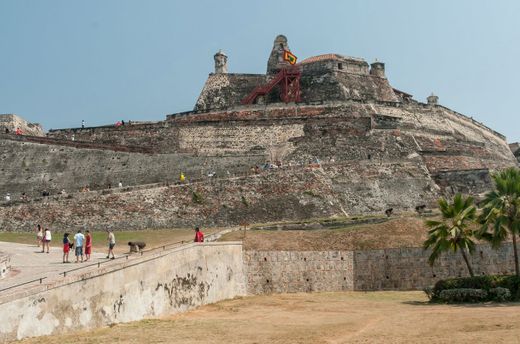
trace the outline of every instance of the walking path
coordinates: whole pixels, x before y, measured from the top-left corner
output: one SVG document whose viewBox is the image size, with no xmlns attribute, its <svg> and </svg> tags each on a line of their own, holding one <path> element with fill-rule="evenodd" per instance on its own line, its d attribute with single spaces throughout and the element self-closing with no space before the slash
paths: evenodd
<svg viewBox="0 0 520 344">
<path fill-rule="evenodd" d="M 5 242 L 0 242 L 0 251 L 10 256 L 11 260 L 11 272 L 4 278 L 0 280 L 0 290 L 18 284 L 45 277 L 49 278 L 56 277 L 61 273 L 81 266 L 84 264 L 90 264 L 102 261 L 106 261 L 106 253 L 92 253 L 90 262 L 84 263 L 75 263 L 74 249 L 70 251 L 69 258 L 70 263 L 66 264 L 62 263 L 62 247 L 51 247 L 49 254 L 45 253 L 41 253 L 41 248 L 35 245 L 31 245 Z"/>
</svg>

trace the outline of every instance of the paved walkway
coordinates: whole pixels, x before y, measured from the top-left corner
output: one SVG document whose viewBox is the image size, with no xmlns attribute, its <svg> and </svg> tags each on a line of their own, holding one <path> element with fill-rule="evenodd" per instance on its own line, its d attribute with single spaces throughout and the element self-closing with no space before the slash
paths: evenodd
<svg viewBox="0 0 520 344">
<path fill-rule="evenodd" d="M 106 253 L 95 253 L 91 255 L 91 260 L 86 263 L 72 263 L 66 264 L 62 263 L 62 247 L 51 247 L 49 254 L 45 253 L 41 253 L 41 249 L 35 245 L 30 245 L 6 242 L 0 242 L 0 251 L 11 256 L 11 272 L 4 278 L 0 280 L 0 290 L 14 285 L 43 277 L 51 278 L 57 277 L 59 273 L 79 267 L 85 264 L 90 264 L 102 261 L 106 261 Z M 76 262 L 73 249 L 69 255 L 69 261 Z"/>
</svg>

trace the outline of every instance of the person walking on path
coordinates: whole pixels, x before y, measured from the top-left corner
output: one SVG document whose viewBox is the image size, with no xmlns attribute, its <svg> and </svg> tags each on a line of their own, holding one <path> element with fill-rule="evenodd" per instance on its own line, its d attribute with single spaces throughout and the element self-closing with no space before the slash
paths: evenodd
<svg viewBox="0 0 520 344">
<path fill-rule="evenodd" d="M 115 259 L 115 255 L 114 254 L 113 249 L 116 243 L 115 238 L 115 236 L 112 230 L 107 230 L 108 234 L 108 239 L 107 237 L 108 242 L 108 246 L 109 248 L 108 253 L 106 259 L 110 258 L 110 253 L 112 256 L 111 260 L 112 259 Z"/>
<path fill-rule="evenodd" d="M 199 227 L 196 227 L 195 230 L 195 235 L 194 242 L 200 242 L 198 243 L 204 242 L 204 236 L 203 232 L 201 232 Z"/>
<path fill-rule="evenodd" d="M 38 224 L 37 227 L 36 231 L 37 233 L 37 243 L 38 247 L 43 246 L 43 230 L 40 224 Z"/>
<path fill-rule="evenodd" d="M 83 235 L 81 230 L 78 230 L 76 234 L 74 236 L 75 245 L 75 249 L 76 263 L 80 262 L 79 261 L 79 257 L 81 256 L 81 262 L 83 262 L 83 245 L 85 240 L 85 236 Z"/>
<path fill-rule="evenodd" d="M 86 261 L 89 261 L 90 259 L 92 247 L 92 237 L 89 230 L 86 231 L 85 244 L 85 251 Z"/>
<path fill-rule="evenodd" d="M 69 254 L 71 246 L 71 245 L 69 238 L 68 239 L 69 233 L 64 233 L 63 242 L 63 263 L 70 263 L 69 258 Z"/>
<path fill-rule="evenodd" d="M 45 252 L 45 248 L 46 246 L 47 250 L 46 252 L 49 253 L 50 247 L 50 243 L 52 239 L 52 237 L 50 229 L 46 228 L 44 234 L 43 238 L 42 253 L 44 253 Z"/>
</svg>

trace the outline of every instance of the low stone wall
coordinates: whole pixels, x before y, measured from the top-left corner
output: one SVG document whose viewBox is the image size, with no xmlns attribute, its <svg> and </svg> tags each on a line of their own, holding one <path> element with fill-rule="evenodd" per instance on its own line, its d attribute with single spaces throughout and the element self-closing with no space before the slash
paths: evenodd
<svg viewBox="0 0 520 344">
<path fill-rule="evenodd" d="M 90 273 L 68 277 L 58 283 L 44 285 L 20 292 L 16 295 L 1 295 L 0 300 L 0 341 L 4 341 L 51 334 L 110 325 L 110 324 L 140 320 L 144 318 L 176 313 L 192 309 L 198 306 L 245 294 L 242 251 L 242 245 L 238 243 L 219 243 L 189 244 L 155 256 L 127 262 Z"/>
<path fill-rule="evenodd" d="M 432 268 L 428 263 L 430 252 L 417 247 L 394 249 L 357 251 L 245 251 L 244 259 L 248 293 L 256 294 L 292 292 L 359 290 L 367 291 L 374 290 L 419 290 L 432 285 L 438 280 L 453 277 L 470 276 L 460 253 L 450 253 L 442 255 Z M 478 245 L 476 251 L 471 257 L 471 263 L 476 275 L 509 274 L 514 273 L 512 244 L 504 244 L 499 250 L 493 250 L 489 245 Z"/>
<path fill-rule="evenodd" d="M 419 290 L 432 285 L 439 280 L 452 277 L 460 277 L 469 276 L 466 266 L 460 253 L 444 253 L 431 268 L 428 263 L 430 251 L 417 248 L 408 248 L 377 250 L 354 251 L 354 290 Z M 470 256 L 470 262 L 476 275 L 509 274 L 514 272 L 513 250 L 511 244 L 507 243 L 496 250 L 487 245 L 478 245 L 474 254 Z"/>
<path fill-rule="evenodd" d="M 11 269 L 10 258 L 8 255 L 1 252 L 0 253 L 0 278 L 2 278 L 6 277 L 10 270 Z"/>
<path fill-rule="evenodd" d="M 353 251 L 245 251 L 244 257 L 245 269 L 247 276 L 247 293 L 254 294 L 300 292 L 353 290 Z"/>
</svg>

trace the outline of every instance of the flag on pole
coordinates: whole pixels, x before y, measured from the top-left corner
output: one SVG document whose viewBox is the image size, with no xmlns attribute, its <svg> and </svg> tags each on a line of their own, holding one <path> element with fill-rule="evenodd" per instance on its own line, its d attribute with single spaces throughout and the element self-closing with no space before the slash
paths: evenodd
<svg viewBox="0 0 520 344">
<path fill-rule="evenodd" d="M 283 59 L 288 62 L 292 65 L 296 64 L 297 58 L 296 56 L 289 51 L 285 50 L 284 51 Z"/>
</svg>

